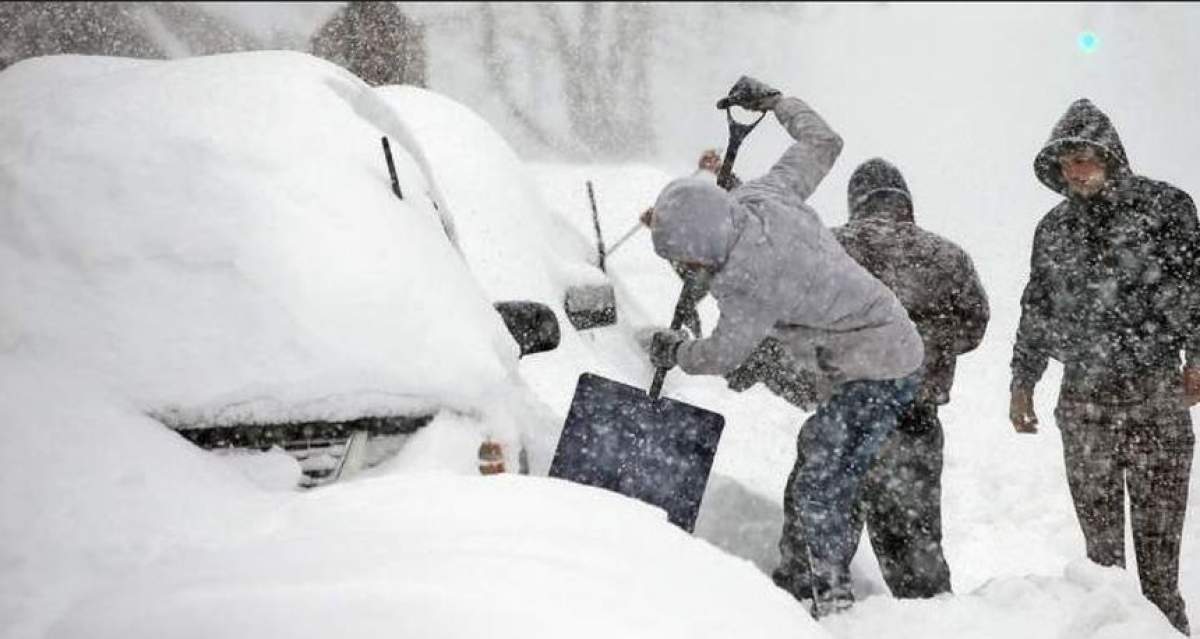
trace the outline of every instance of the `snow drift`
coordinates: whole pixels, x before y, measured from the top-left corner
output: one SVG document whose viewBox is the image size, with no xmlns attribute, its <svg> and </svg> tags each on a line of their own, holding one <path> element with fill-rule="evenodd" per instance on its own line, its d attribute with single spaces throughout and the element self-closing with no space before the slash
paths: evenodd
<svg viewBox="0 0 1200 639">
<path fill-rule="evenodd" d="M 806 612 L 750 565 L 720 553 L 663 522 L 661 511 L 607 492 L 554 480 L 510 476 L 493 478 L 408 476 L 374 479 L 316 491 L 277 510 L 268 521 L 259 521 L 241 543 L 200 551 L 156 565 L 79 603 L 47 634 L 52 638 L 161 637 L 441 637 L 731 637 L 753 628 L 754 637 L 827 637 Z"/>
</svg>

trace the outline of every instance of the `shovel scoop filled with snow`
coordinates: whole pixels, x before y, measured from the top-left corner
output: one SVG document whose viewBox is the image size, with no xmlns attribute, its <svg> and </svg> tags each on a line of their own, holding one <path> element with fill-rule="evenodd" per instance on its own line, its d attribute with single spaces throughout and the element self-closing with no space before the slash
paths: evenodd
<svg viewBox="0 0 1200 639">
<path fill-rule="evenodd" d="M 614 289 L 610 283 L 600 285 L 583 285 L 570 287 L 566 293 L 564 301 L 564 309 L 570 322 L 578 330 L 582 330 L 613 325 L 617 320 L 617 313 Z"/>
</svg>

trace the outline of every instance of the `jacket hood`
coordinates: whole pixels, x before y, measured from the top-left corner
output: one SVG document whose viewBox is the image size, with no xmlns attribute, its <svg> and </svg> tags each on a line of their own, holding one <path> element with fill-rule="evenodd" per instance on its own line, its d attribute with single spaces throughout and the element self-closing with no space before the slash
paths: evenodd
<svg viewBox="0 0 1200 639">
<path fill-rule="evenodd" d="M 901 173 L 894 165 L 881 158 L 873 158 L 857 166 L 848 183 L 848 208 L 850 221 L 856 221 L 870 217 L 886 215 L 898 221 L 912 221 L 912 205 L 911 194 Z M 866 207 L 872 196 L 890 192 L 907 203 L 907 210 L 899 211 L 878 211 L 873 212 Z"/>
<path fill-rule="evenodd" d="M 652 229 L 652 238 L 656 254 L 668 260 L 693 262 L 719 269 L 725 264 L 740 231 L 738 206 L 728 193 L 707 179 L 689 177 L 674 180 L 665 187 L 655 202 Z"/>
<path fill-rule="evenodd" d="M 1105 158 L 1109 169 L 1107 178 L 1111 180 L 1131 174 L 1126 153 L 1116 130 L 1107 115 L 1086 99 L 1080 99 L 1073 102 L 1054 127 L 1048 140 L 1035 159 L 1034 166 L 1035 174 L 1044 185 L 1065 196 L 1070 196 L 1067 186 L 1056 159 L 1065 148 L 1080 145 L 1088 145 L 1097 149 Z"/>
</svg>

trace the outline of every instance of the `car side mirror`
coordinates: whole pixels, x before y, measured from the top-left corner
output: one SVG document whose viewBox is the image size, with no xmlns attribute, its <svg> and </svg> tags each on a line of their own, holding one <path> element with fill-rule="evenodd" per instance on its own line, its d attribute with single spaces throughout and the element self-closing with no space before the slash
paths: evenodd
<svg viewBox="0 0 1200 639">
<path fill-rule="evenodd" d="M 521 357 L 532 354 L 553 350 L 560 344 L 560 330 L 558 321 L 552 309 L 547 305 L 530 301 L 504 301 L 495 303 L 494 307 L 501 316 L 508 330 L 519 346 Z"/>
</svg>

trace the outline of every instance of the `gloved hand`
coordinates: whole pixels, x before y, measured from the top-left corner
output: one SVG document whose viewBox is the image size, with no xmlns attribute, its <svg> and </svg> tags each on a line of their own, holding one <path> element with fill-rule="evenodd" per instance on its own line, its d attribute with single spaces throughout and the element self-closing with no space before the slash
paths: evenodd
<svg viewBox="0 0 1200 639">
<path fill-rule="evenodd" d="M 719 100 L 716 105 L 718 109 L 726 109 L 732 106 L 739 106 L 748 110 L 765 111 L 772 109 L 782 96 L 780 91 L 750 76 L 742 76 L 731 88 L 727 96 Z"/>
<path fill-rule="evenodd" d="M 1038 420 L 1033 407 L 1033 390 L 1029 388 L 1016 388 L 1011 391 L 1010 404 L 1010 420 L 1016 433 L 1037 433 Z"/>
<path fill-rule="evenodd" d="M 1190 407 L 1200 403 L 1200 367 L 1194 366 L 1185 366 L 1183 370 L 1183 377 L 1185 405 Z"/>
<path fill-rule="evenodd" d="M 722 165 L 722 156 L 718 150 L 714 148 L 710 148 L 705 150 L 699 158 L 697 169 L 709 172 L 715 175 L 718 173 Z"/>
<path fill-rule="evenodd" d="M 667 329 L 656 331 L 653 335 L 649 349 L 650 362 L 657 368 L 673 368 L 676 364 L 676 355 L 679 345 L 688 340 L 688 333 L 682 329 Z"/>
</svg>

